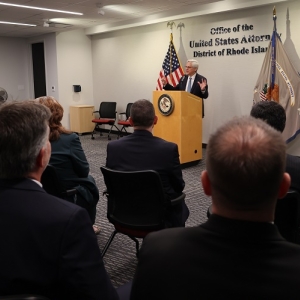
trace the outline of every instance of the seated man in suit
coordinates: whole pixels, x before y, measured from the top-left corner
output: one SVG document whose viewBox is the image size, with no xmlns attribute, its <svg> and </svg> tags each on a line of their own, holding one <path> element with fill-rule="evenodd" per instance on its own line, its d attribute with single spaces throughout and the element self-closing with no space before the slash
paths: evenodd
<svg viewBox="0 0 300 300">
<path fill-rule="evenodd" d="M 180 78 L 179 84 L 175 87 L 168 83 L 166 78 L 164 76 L 161 80 L 163 85 L 164 90 L 173 90 L 186 91 L 203 99 L 209 98 L 208 97 L 208 90 L 207 79 L 203 76 L 197 73 L 199 65 L 198 61 L 193 59 L 189 59 L 186 64 L 185 69 L 185 75 Z M 204 101 L 202 101 L 202 117 L 204 117 Z"/>
<path fill-rule="evenodd" d="M 268 123 L 272 127 L 281 132 L 284 130 L 286 122 L 286 114 L 284 108 L 278 103 L 274 101 L 260 101 L 253 106 L 250 113 L 252 117 L 261 119 Z M 291 180 L 291 188 L 300 192 L 300 157 L 288 154 L 286 154 L 286 172 L 290 174 Z"/>
<path fill-rule="evenodd" d="M 173 199 L 181 195 L 185 185 L 182 175 L 179 159 L 178 146 L 174 143 L 168 142 L 152 135 L 152 130 L 158 119 L 155 115 L 153 104 L 147 100 L 139 100 L 132 104 L 129 121 L 135 130 L 132 134 L 115 141 L 108 142 L 107 151 L 106 167 L 121 171 L 129 171 L 152 170 L 157 171 L 160 175 L 167 199 Z M 184 226 L 189 214 L 186 204 L 183 201 L 182 205 L 170 206 L 168 209 L 167 221 L 170 227 L 179 227 Z"/>
<path fill-rule="evenodd" d="M 205 194 L 212 197 L 212 214 L 206 223 L 194 228 L 173 228 L 151 233 L 145 238 L 141 250 L 131 293 L 131 299 L 236 299 L 298 299 L 300 282 L 300 246 L 284 240 L 273 223 L 276 200 L 285 196 L 290 184 L 290 176 L 285 171 L 285 143 L 280 133 L 261 120 L 248 116 L 244 116 L 228 122 L 211 135 L 206 152 L 206 170 L 201 173 L 201 180 Z"/>
<path fill-rule="evenodd" d="M 50 195 L 44 191 L 40 182 L 42 174 L 48 163 L 51 153 L 51 147 L 49 141 L 49 128 L 48 124 L 51 114 L 49 109 L 43 105 L 32 101 L 6 103 L 0 106 L 0 232 L 2 243 L 0 249 L 0 295 L 21 294 L 38 294 L 53 299 L 71 300 L 78 299 L 119 299 L 106 272 L 90 219 L 85 209 L 73 204 Z"/>
</svg>

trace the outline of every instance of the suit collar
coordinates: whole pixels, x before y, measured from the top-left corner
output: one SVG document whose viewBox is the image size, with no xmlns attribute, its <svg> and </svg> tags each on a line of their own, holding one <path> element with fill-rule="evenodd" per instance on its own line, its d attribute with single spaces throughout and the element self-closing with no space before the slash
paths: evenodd
<svg viewBox="0 0 300 300">
<path fill-rule="evenodd" d="M 147 130 L 134 130 L 133 134 L 135 135 L 142 136 L 153 136 L 153 134 Z"/>
<path fill-rule="evenodd" d="M 0 189 L 12 189 L 29 190 L 33 190 L 44 191 L 37 183 L 30 179 L 26 178 L 21 178 L 17 179 L 0 179 Z"/>
<path fill-rule="evenodd" d="M 199 226 L 204 228 L 217 233 L 228 238 L 236 239 L 240 241 L 255 241 L 278 240 L 284 240 L 280 234 L 276 226 L 270 223 L 264 222 L 255 222 L 236 220 L 225 218 L 215 214 L 210 216 L 207 222 Z"/>
</svg>

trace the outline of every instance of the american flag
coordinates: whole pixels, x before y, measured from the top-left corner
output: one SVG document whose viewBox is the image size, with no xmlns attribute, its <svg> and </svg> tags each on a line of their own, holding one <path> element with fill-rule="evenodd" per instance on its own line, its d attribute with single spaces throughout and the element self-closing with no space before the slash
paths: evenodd
<svg viewBox="0 0 300 300">
<path fill-rule="evenodd" d="M 267 99 L 266 95 L 262 90 L 259 94 L 261 102 L 262 101 L 266 101 Z"/>
<path fill-rule="evenodd" d="M 171 38 L 168 50 L 163 62 L 159 75 L 157 82 L 156 90 L 161 90 L 163 89 L 163 85 L 161 81 L 161 77 L 166 77 L 168 83 L 174 86 L 175 86 L 179 83 L 180 79 L 184 74 L 184 73 L 180 64 L 173 42 L 172 34 L 171 33 Z"/>
</svg>

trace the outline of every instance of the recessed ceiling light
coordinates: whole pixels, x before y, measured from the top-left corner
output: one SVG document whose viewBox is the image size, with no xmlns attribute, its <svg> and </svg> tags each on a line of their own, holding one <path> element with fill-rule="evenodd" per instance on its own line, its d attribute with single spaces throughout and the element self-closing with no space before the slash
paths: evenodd
<svg viewBox="0 0 300 300">
<path fill-rule="evenodd" d="M 33 24 L 18 23 L 12 22 L 0 21 L 0 24 L 5 24 L 14 25 L 29 26 L 38 26 Z"/>
<path fill-rule="evenodd" d="M 32 6 L 28 6 L 24 5 L 14 4 L 2 2 L 0 2 L 0 5 L 10 6 L 15 7 L 31 9 L 46 11 L 56 12 L 70 14 L 79 15 L 83 15 L 83 13 L 74 12 L 61 10 L 51 9 L 38 7 Z"/>
</svg>

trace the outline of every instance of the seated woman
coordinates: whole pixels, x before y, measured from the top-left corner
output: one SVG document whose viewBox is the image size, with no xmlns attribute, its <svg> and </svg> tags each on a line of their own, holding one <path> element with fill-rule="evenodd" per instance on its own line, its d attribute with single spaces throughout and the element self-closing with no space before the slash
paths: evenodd
<svg viewBox="0 0 300 300">
<path fill-rule="evenodd" d="M 71 199 L 69 200 L 86 209 L 90 217 L 93 225 L 94 224 L 96 215 L 96 208 L 99 198 L 99 192 L 94 179 L 89 173 L 89 165 L 81 145 L 78 135 L 64 128 L 61 123 L 64 111 L 62 106 L 52 97 L 45 96 L 35 99 L 40 103 L 48 107 L 51 111 L 52 115 L 49 121 L 50 133 L 49 139 L 52 147 L 51 153 L 50 164 L 56 168 L 59 179 L 63 182 L 66 188 L 76 188 L 78 192 L 75 199 Z M 101 229 L 94 225 L 93 226 L 95 233 L 98 234 Z"/>
</svg>

